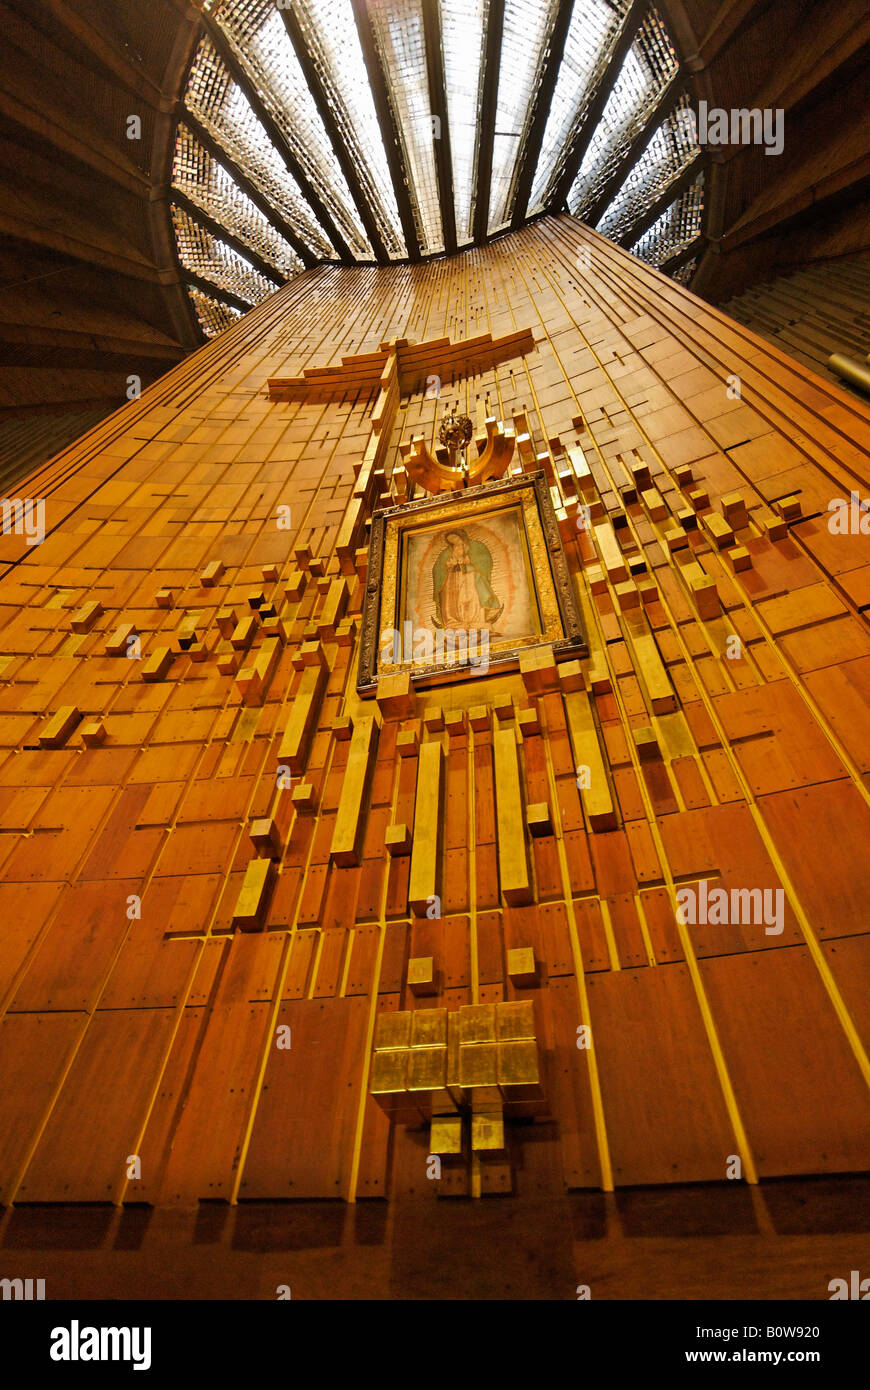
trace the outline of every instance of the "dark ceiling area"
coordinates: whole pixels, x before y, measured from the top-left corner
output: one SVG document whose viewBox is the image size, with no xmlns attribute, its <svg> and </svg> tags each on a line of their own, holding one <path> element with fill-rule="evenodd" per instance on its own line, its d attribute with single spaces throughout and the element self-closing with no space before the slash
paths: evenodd
<svg viewBox="0 0 870 1390">
<path fill-rule="evenodd" d="M 0 468 L 7 455 L 46 457 L 144 387 L 292 275 L 321 260 L 415 260 L 479 244 L 543 213 L 568 210 L 714 303 L 723 303 L 766 279 L 865 252 L 870 246 L 870 125 L 865 114 L 870 12 L 859 0 L 660 0 L 656 6 L 634 0 L 462 0 L 295 0 L 280 8 L 254 0 L 0 0 L 0 158 L 4 191 L 0 212 Z M 781 154 L 769 155 L 762 144 L 696 145 L 681 114 L 704 101 L 711 108 L 782 108 L 785 137 Z"/>
</svg>

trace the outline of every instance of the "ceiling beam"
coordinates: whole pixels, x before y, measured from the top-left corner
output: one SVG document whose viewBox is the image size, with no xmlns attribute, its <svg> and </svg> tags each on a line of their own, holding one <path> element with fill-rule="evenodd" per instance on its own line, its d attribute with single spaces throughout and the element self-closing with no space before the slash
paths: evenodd
<svg viewBox="0 0 870 1390">
<path fill-rule="evenodd" d="M 255 306 L 253 302 L 220 287 L 207 278 L 184 268 L 183 275 L 186 282 L 198 288 L 211 297 L 224 302 L 246 313 Z"/>
<path fill-rule="evenodd" d="M 246 260 L 263 276 L 268 279 L 278 288 L 287 282 L 287 278 L 236 235 L 201 209 L 196 203 L 175 188 L 170 188 L 168 195 L 168 201 L 182 208 L 196 222 L 207 230 L 214 236 L 231 247 Z"/>
<path fill-rule="evenodd" d="M 543 200 L 547 210 L 552 212 L 561 210 L 566 206 L 569 192 L 576 178 L 611 93 L 613 84 L 648 11 L 648 0 L 633 0 L 616 36 L 608 58 L 602 70 L 584 117 L 571 138 L 560 166 L 550 183 Z"/>
<path fill-rule="evenodd" d="M 510 224 L 514 229 L 523 225 L 527 215 L 530 196 L 555 89 L 564 54 L 573 8 L 573 0 L 560 0 L 541 68 L 540 80 L 535 94 L 531 116 L 515 173 Z"/>
<path fill-rule="evenodd" d="M 440 0 L 422 0 L 426 61 L 430 107 L 431 114 L 438 121 L 437 138 L 434 123 L 432 132 L 438 185 L 442 230 L 446 255 L 457 251 L 457 240 L 449 116 L 444 69 L 442 39 L 442 21 Z"/>
<path fill-rule="evenodd" d="M 159 85 L 138 66 L 130 60 L 74 7 L 72 0 L 44 0 L 51 14 L 91 55 L 124 86 L 146 101 L 151 107 L 159 108 L 163 94 Z"/>
<path fill-rule="evenodd" d="M 298 185 L 302 194 L 342 261 L 349 264 L 355 263 L 356 259 L 320 196 L 311 183 L 306 172 L 296 157 L 283 132 L 263 100 L 222 30 L 210 16 L 203 12 L 200 18 L 208 36 L 235 83 L 240 88 L 285 166 Z"/>
<path fill-rule="evenodd" d="M 481 76 L 481 102 L 475 162 L 475 202 L 473 236 L 475 243 L 484 244 L 488 236 L 492 165 L 504 19 L 504 0 L 489 0 L 484 52 L 483 70 Z"/>
<path fill-rule="evenodd" d="M 319 258 L 282 216 L 264 196 L 261 191 L 193 115 L 185 109 L 182 119 L 209 154 L 223 167 L 279 234 L 288 241 L 307 269 L 318 263 Z"/>
<path fill-rule="evenodd" d="M 617 244 L 626 249 L 630 249 L 637 241 L 658 219 L 695 181 L 708 162 L 707 156 L 700 151 L 682 173 L 665 188 L 653 202 L 645 206 L 626 231 L 618 240 Z"/>
<path fill-rule="evenodd" d="M 409 189 L 408 177 L 405 169 L 402 143 L 375 40 L 366 0 L 351 0 L 357 30 L 389 169 L 407 251 L 411 262 L 420 261 L 422 249 Z"/>
<path fill-rule="evenodd" d="M 577 214 L 588 226 L 596 227 L 628 176 L 645 151 L 656 131 L 677 106 L 685 90 L 685 76 L 679 71 L 663 90 L 641 126 L 632 139 L 625 153 L 619 160 L 592 203 L 586 207 L 579 208 Z"/>
<path fill-rule="evenodd" d="M 302 27 L 294 10 L 282 8 L 280 12 L 306 81 L 335 155 L 346 181 L 375 255 L 379 259 L 386 262 L 389 258 L 371 202 L 365 191 L 354 159 L 343 138 L 332 109 L 329 96 L 307 43 Z"/>
</svg>

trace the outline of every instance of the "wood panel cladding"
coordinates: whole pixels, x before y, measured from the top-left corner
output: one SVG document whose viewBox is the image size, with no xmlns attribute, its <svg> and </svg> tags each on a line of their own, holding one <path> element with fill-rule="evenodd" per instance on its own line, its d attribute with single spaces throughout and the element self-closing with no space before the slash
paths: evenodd
<svg viewBox="0 0 870 1390">
<path fill-rule="evenodd" d="M 854 982 L 870 970 L 867 717 L 870 700 L 870 536 L 830 527 L 828 501 L 870 491 L 867 408 L 569 218 L 549 218 L 477 251 L 411 268 L 325 266 L 301 276 L 27 480 L 21 492 L 46 499 L 46 540 L 35 547 L 9 529 L 0 536 L 0 1049 L 8 1084 L 0 1097 L 1 1200 L 174 1202 L 219 1199 L 524 1193 L 524 1129 L 507 1124 L 504 1156 L 445 1161 L 443 1185 L 425 1180 L 426 1131 L 394 1128 L 367 1093 L 376 1018 L 387 1012 L 533 999 L 548 1118 L 535 1120 L 533 1168 L 538 1189 L 723 1181 L 736 1154 L 745 1179 L 865 1169 L 870 1133 L 867 1013 Z M 393 477 L 415 436 L 434 448 L 440 410 L 454 401 L 477 422 L 500 421 L 519 435 L 511 468 L 545 472 L 590 655 L 561 663 L 543 651 L 520 670 L 362 700 L 356 691 L 368 524 L 380 500 L 407 495 L 408 475 Z M 426 391 L 427 361 L 382 386 L 380 368 L 341 382 L 343 358 L 378 360 L 399 340 L 440 345 L 441 397 Z M 462 359 L 449 345 L 503 340 L 517 351 Z M 430 995 L 415 996 L 408 961 L 431 960 Z M 269 399 L 269 378 L 297 379 L 291 399 Z M 720 893 L 739 921 L 707 911 Z"/>
</svg>

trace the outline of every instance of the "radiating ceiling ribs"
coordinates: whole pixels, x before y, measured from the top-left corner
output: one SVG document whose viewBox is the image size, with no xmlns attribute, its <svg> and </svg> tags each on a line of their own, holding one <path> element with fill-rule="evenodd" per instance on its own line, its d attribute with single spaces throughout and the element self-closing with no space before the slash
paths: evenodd
<svg viewBox="0 0 870 1390">
<path fill-rule="evenodd" d="M 596 227 L 598 223 L 648 146 L 655 132 L 676 108 L 686 88 L 685 75 L 679 70 L 664 89 L 633 138 L 628 148 L 589 206 L 578 209 L 577 213 L 588 226 Z"/>
<path fill-rule="evenodd" d="M 478 130 L 478 140 L 475 164 L 476 168 L 474 226 L 474 241 L 478 244 L 485 243 L 488 233 L 493 153 L 504 17 L 504 0 L 489 0 L 484 51 L 484 69 L 481 81 L 482 98 Z"/>
<path fill-rule="evenodd" d="M 647 205 L 639 216 L 635 218 L 623 234 L 619 238 L 617 244 L 629 250 L 659 218 L 695 181 L 707 162 L 707 156 L 700 152 L 674 181 L 670 183 L 655 200 Z"/>
<path fill-rule="evenodd" d="M 169 194 L 169 200 L 186 211 L 191 218 L 211 233 L 214 237 L 230 246 L 262 275 L 273 283 L 277 289 L 287 280 L 276 267 L 264 259 L 251 247 L 232 232 L 224 225 L 213 218 L 183 193 L 173 187 Z"/>
<path fill-rule="evenodd" d="M 579 171 L 611 93 L 615 81 L 645 17 L 649 0 L 633 0 L 631 5 L 617 34 L 608 59 L 601 74 L 583 120 L 567 148 L 565 155 L 543 199 L 544 206 L 549 211 L 558 211 L 565 207 L 569 192 Z"/>
<path fill-rule="evenodd" d="M 377 49 L 366 0 L 351 0 L 358 34 L 392 182 L 403 233 L 410 260 L 419 262 L 421 255 L 421 243 L 409 189 L 408 178 L 404 163 L 403 149 L 388 91 L 386 80 Z"/>
<path fill-rule="evenodd" d="M 510 223 L 513 228 L 519 228 L 526 219 L 533 181 L 541 151 L 542 143 L 563 58 L 573 9 L 573 0 L 560 0 L 542 64 L 540 79 L 535 96 L 530 120 L 514 174 Z"/>
<path fill-rule="evenodd" d="M 457 245 L 452 156 L 450 142 L 449 116 L 446 91 L 442 44 L 442 28 L 440 0 L 422 0 L 422 4 L 430 109 L 438 124 L 433 123 L 433 139 L 443 237 L 446 254 L 456 253 Z"/>
<path fill-rule="evenodd" d="M 320 258 L 300 238 L 298 234 L 219 143 L 209 133 L 189 110 L 185 109 L 183 119 L 198 141 L 215 160 L 224 167 L 236 183 L 280 235 L 288 241 L 306 268 L 314 266 Z"/>
<path fill-rule="evenodd" d="M 182 274 L 185 281 L 201 290 L 206 294 L 239 310 L 243 313 L 247 313 L 254 305 L 254 301 L 247 299 L 219 286 L 209 279 L 184 267 Z"/>
<path fill-rule="evenodd" d="M 222 30 L 208 14 L 202 12 L 202 23 L 209 38 L 235 83 L 241 90 L 280 158 L 300 189 L 301 193 L 343 262 L 351 265 L 356 259 L 330 213 L 286 139 L 278 123 L 269 110 Z"/>
<path fill-rule="evenodd" d="M 387 261 L 389 257 L 374 211 L 360 179 L 356 163 L 346 144 L 334 115 L 329 96 L 324 86 L 297 16 L 292 9 L 282 8 L 280 13 L 321 120 L 358 211 L 363 225 L 377 259 Z"/>
</svg>

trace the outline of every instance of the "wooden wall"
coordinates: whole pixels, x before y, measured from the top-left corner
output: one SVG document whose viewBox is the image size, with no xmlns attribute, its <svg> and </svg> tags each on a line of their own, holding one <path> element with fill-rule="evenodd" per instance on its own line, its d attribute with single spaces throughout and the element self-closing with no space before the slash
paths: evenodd
<svg viewBox="0 0 870 1390">
<path fill-rule="evenodd" d="M 47 498 L 45 543 L 0 536 L 0 1076 L 0 1201 L 193 1203 L 199 1199 L 356 1198 L 513 1192 L 520 1201 L 575 1188 L 725 1181 L 731 1154 L 748 1180 L 864 1170 L 870 1154 L 869 750 L 870 536 L 830 534 L 827 501 L 868 491 L 868 411 L 739 325 L 567 218 L 548 219 L 478 251 L 416 268 L 317 268 L 296 280 L 26 481 L 21 496 Z M 407 719 L 384 718 L 370 787 L 359 866 L 336 867 L 329 853 L 350 745 L 332 730 L 340 716 L 365 714 L 354 694 L 356 651 L 322 622 L 337 564 L 333 549 L 368 441 L 374 395 L 316 405 L 269 401 L 266 380 L 376 349 L 382 340 L 494 335 L 532 328 L 537 351 L 458 385 L 462 404 L 527 413 L 537 451 L 581 445 L 606 514 L 620 523 L 629 468 L 645 461 L 670 522 L 644 501 L 631 504 L 617 533 L 626 556 L 646 560 L 643 603 L 593 577 L 600 559 L 580 531 L 567 547 L 589 633 L 592 720 L 583 746 L 599 764 L 617 826 L 593 832 L 577 786 L 568 701 L 558 688 L 535 697 L 517 677 L 438 691 L 437 702 L 453 712 L 509 694 L 539 721 L 520 720 L 524 796 L 550 804 L 555 831 L 530 845 L 537 903 L 513 908 L 501 903 L 493 796 L 492 728 L 472 730 L 458 717 L 440 734 Z M 443 1004 L 534 998 L 550 1116 L 510 1130 L 506 1159 L 460 1163 L 438 1184 L 426 1180 L 427 1128 L 393 1127 L 366 1095 L 369 1053 L 377 1011 L 416 1006 L 404 983 L 407 954 L 436 956 Z M 143 681 L 143 667 L 192 614 L 207 646 L 221 605 L 242 611 L 265 566 L 277 565 L 279 597 L 303 547 L 325 563 L 282 608 L 291 634 L 260 703 L 247 704 L 234 676 L 176 651 L 162 679 Z M 443 919 L 411 921 L 406 859 L 389 860 L 383 838 L 390 821 L 413 822 L 417 757 L 396 757 L 397 732 L 412 727 L 444 744 Z M 277 751 L 305 674 L 292 661 L 319 624 L 329 675 L 303 777 L 315 789 L 313 813 L 276 786 Z M 677 926 L 674 892 L 701 878 L 732 888 L 784 888 L 783 934 L 748 926 Z M 275 818 L 283 849 L 263 931 L 233 931 L 232 918 L 252 850 L 251 821 Z M 731 514 L 750 565 L 734 571 L 703 525 L 671 552 L 666 532 L 698 487 L 712 503 L 738 491 L 749 515 Z M 417 394 L 399 403 L 383 462 L 388 476 L 404 436 L 434 426 L 436 403 Z M 102 746 L 83 747 L 80 724 L 55 748 L 38 743 L 56 712 L 69 705 L 106 728 Z M 534 945 L 540 980 L 519 991 L 506 979 L 505 949 Z M 124 622 L 142 634 L 141 660 L 105 654 L 107 638 Z M 693 579 L 713 578 L 722 611 L 702 618 Z M 777 540 L 775 503 L 796 493 L 799 506 Z M 86 632 L 71 631 L 71 619 L 93 600 L 103 609 Z M 636 730 L 651 729 L 659 752 L 641 759 Z M 226 567 L 212 588 L 199 581 L 211 561 Z M 592 1024 L 593 1050 L 575 1046 L 580 1024 Z M 279 1024 L 291 1025 L 292 1048 L 274 1046 Z M 360 611 L 360 585 L 350 576 L 350 616 Z M 292 531 L 277 527 L 278 506 L 291 506 Z M 729 399 L 725 380 L 737 374 L 743 398 Z M 129 1155 L 141 1156 L 141 1178 L 127 1177 Z"/>
</svg>

